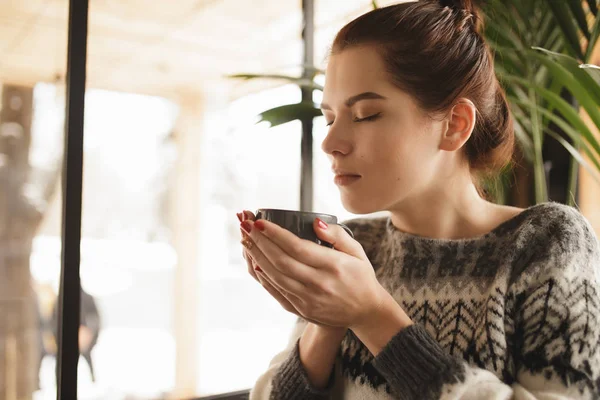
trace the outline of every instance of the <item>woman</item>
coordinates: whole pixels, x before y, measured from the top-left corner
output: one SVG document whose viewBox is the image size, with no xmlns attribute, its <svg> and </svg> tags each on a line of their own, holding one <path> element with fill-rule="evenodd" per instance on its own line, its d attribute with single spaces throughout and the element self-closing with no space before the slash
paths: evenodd
<svg viewBox="0 0 600 400">
<path fill-rule="evenodd" d="M 494 73 L 492 57 L 480 33 L 480 18 L 470 0 L 424 0 L 377 9 L 350 22 L 336 36 L 327 68 L 322 108 L 330 130 L 321 146 L 331 159 L 344 208 L 359 215 L 387 209 L 390 218 L 359 218 L 346 222 L 356 235 L 354 240 L 338 226 L 328 226 L 317 219 L 313 226 L 319 238 L 335 245 L 332 250 L 301 239 L 270 222 L 256 221 L 248 210 L 239 215 L 249 272 L 288 311 L 300 316 L 287 349 L 276 355 L 251 392 L 251 399 L 600 399 L 600 358 L 599 293 L 600 245 L 588 221 L 574 208 L 552 202 L 521 209 L 493 204 L 481 197 L 479 187 L 482 177 L 496 172 L 511 161 L 514 139 L 508 106 Z"/>
</svg>

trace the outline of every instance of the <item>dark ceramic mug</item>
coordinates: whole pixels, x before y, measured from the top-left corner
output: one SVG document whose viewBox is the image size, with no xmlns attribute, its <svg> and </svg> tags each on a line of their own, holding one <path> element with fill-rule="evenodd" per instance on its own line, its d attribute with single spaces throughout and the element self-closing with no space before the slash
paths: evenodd
<svg viewBox="0 0 600 400">
<path fill-rule="evenodd" d="M 295 234 L 300 238 L 312 241 L 320 245 L 331 248 L 334 247 L 329 243 L 321 240 L 317 237 L 313 227 L 313 222 L 315 218 L 319 218 L 328 224 L 335 224 L 340 226 L 354 239 L 353 232 L 346 225 L 339 223 L 336 216 L 328 214 L 278 209 L 265 209 L 256 210 L 256 220 L 261 219 L 267 220 L 276 224 L 290 231 Z"/>
</svg>

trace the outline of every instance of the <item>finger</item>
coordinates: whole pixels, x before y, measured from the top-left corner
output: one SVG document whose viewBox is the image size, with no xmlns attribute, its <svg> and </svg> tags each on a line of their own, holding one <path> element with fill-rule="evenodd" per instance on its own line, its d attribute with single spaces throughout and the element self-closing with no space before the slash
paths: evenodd
<svg viewBox="0 0 600 400">
<path fill-rule="evenodd" d="M 255 246 L 249 252 L 256 262 L 262 266 L 265 264 L 263 270 L 271 279 L 285 288 L 289 288 L 280 280 L 292 280 L 300 283 L 304 286 L 314 284 L 316 279 L 315 274 L 315 269 L 296 260 L 276 245 L 267 237 L 251 227 L 256 223 L 249 221 L 242 222 L 242 229 L 248 234 Z M 289 290 L 295 293 L 299 293 L 297 291 Z M 280 279 L 277 275 L 283 275 Z M 270 267 L 273 266 L 274 270 Z"/>
<path fill-rule="evenodd" d="M 240 223 L 246 220 L 250 220 L 254 221 L 255 220 L 255 216 L 253 212 L 246 210 L 244 210 L 241 212 L 236 213 L 236 215 Z"/>
<path fill-rule="evenodd" d="M 245 249 L 241 252 L 243 253 L 243 258 L 245 259 L 247 266 L 248 272 L 258 283 L 258 278 L 255 271 L 251 257 L 247 254 L 247 253 Z"/>
<path fill-rule="evenodd" d="M 295 305 L 293 306 L 295 307 L 304 303 L 304 301 L 300 297 L 295 294 L 288 291 L 281 287 L 276 283 L 266 274 L 260 268 L 254 261 L 253 264 L 257 277 L 261 278 L 268 283 L 284 297 L 291 303 Z"/>
<path fill-rule="evenodd" d="M 277 290 L 275 286 L 269 281 L 265 274 L 261 273 L 257 274 L 259 280 L 265 289 L 281 304 L 283 308 L 292 313 L 300 317 L 308 322 L 321 326 L 328 327 L 328 325 L 323 324 L 320 322 L 312 319 L 305 316 L 299 312 L 291 301 L 287 297 Z"/>
<path fill-rule="evenodd" d="M 271 280 L 268 276 L 252 258 L 248 256 L 250 260 L 253 270 L 258 279 L 259 276 L 276 290 L 284 297 L 289 301 L 294 304 L 302 304 L 303 300 L 296 295 L 292 293 L 287 291 Z"/>
<path fill-rule="evenodd" d="M 249 274 L 257 281 L 258 281 L 255 271 L 255 270 L 252 264 L 252 260 L 250 256 L 247 252 L 245 248 L 242 248 L 242 255 L 247 265 L 247 269 Z M 240 233 L 242 237 L 242 239 L 244 239 L 245 233 L 240 228 Z M 238 213 L 238 218 L 240 218 L 240 213 Z"/>
<path fill-rule="evenodd" d="M 261 283 L 258 277 L 258 272 L 263 272 L 260 267 L 252 258 L 244 248 L 243 252 L 243 256 L 247 262 L 248 272 L 257 282 Z M 264 273 L 261 278 L 269 283 L 282 294 L 284 293 L 284 290 L 273 283 L 269 279 Z M 297 298 L 296 296 L 293 297 Z"/>
<path fill-rule="evenodd" d="M 269 278 L 271 282 L 272 282 L 284 290 L 291 293 L 304 293 L 307 289 L 305 284 L 284 274 L 278 269 L 273 264 L 264 254 L 254 240 L 254 237 L 260 236 L 260 234 L 256 235 L 253 237 L 245 233 L 244 234 L 244 238 L 241 242 L 246 249 L 247 253 Z M 297 263 L 294 259 L 290 261 Z M 245 221 L 246 224 L 249 221 Z"/>
<path fill-rule="evenodd" d="M 351 236 L 338 224 L 329 224 L 316 217 L 313 223 L 313 228 L 318 238 L 321 240 L 331 244 L 333 248 L 337 250 L 361 259 L 365 259 L 367 258 L 362 245 Z"/>
<path fill-rule="evenodd" d="M 268 280 L 263 273 L 257 273 L 258 279 L 261 284 L 267 291 L 270 295 L 276 299 L 285 310 L 294 314 L 301 316 L 299 313 L 289 300 L 284 296 L 276 289 L 273 286 Z"/>
<path fill-rule="evenodd" d="M 248 210 L 243 210 L 242 213 L 242 222 L 246 220 L 249 220 L 254 221 L 256 218 L 254 213 Z"/>
<path fill-rule="evenodd" d="M 277 247 L 292 258 L 303 264 L 316 268 L 325 268 L 339 263 L 340 253 L 311 241 L 299 238 L 297 235 L 288 230 L 283 228 L 276 224 L 266 220 L 260 220 L 253 223 L 255 230 L 259 232 L 266 237 Z"/>
</svg>

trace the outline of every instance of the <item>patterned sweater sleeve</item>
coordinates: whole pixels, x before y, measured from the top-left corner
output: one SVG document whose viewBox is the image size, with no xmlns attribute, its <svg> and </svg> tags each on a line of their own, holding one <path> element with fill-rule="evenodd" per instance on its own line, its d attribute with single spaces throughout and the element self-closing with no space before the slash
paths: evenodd
<svg viewBox="0 0 600 400">
<path fill-rule="evenodd" d="M 526 245 L 529 249 L 520 269 L 513 272 L 506 300 L 506 308 L 513 310 L 512 320 L 513 332 L 507 332 L 507 341 L 512 349 L 508 361 L 514 365 L 515 376 L 502 380 L 492 373 L 450 355 L 421 327 L 416 324 L 399 332 L 375 358 L 374 365 L 399 395 L 401 399 L 449 399 L 473 400 L 478 399 L 549 400 L 572 399 L 600 399 L 600 246 L 589 222 L 575 209 L 566 209 L 562 217 L 548 224 L 547 231 L 535 234 Z"/>
<path fill-rule="evenodd" d="M 328 399 L 334 382 L 334 375 L 332 372 L 328 385 L 322 389 L 314 387 L 309 380 L 306 371 L 301 363 L 299 352 L 299 341 L 306 327 L 307 323 L 304 319 L 298 318 L 291 335 L 289 343 L 286 349 L 274 356 L 266 372 L 261 375 L 256 382 L 250 393 L 249 400 L 277 400 L 281 399 L 290 400 L 317 400 Z"/>
</svg>

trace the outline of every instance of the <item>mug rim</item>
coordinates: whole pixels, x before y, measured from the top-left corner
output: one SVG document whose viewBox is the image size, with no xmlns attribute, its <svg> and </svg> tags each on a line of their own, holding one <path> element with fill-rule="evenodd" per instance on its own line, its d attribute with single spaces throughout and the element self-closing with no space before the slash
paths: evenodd
<svg viewBox="0 0 600 400">
<path fill-rule="evenodd" d="M 303 214 L 304 216 L 321 217 L 321 219 L 327 217 L 332 219 L 327 222 L 339 225 L 354 239 L 354 234 L 350 228 L 338 219 L 337 215 L 323 213 L 319 213 L 307 211 L 290 210 L 273 208 L 260 208 L 256 210 L 256 216 L 258 216 L 259 212 L 272 211 L 278 211 L 284 213 Z M 321 244 L 319 241 L 317 244 Z"/>
<path fill-rule="evenodd" d="M 255 215 L 257 215 L 259 211 L 276 211 L 286 213 L 304 214 L 322 216 L 326 216 L 335 218 L 337 221 L 337 216 L 332 214 L 323 213 L 306 211 L 292 210 L 283 209 L 271 208 L 259 208 L 258 210 L 257 208 Z"/>
</svg>

